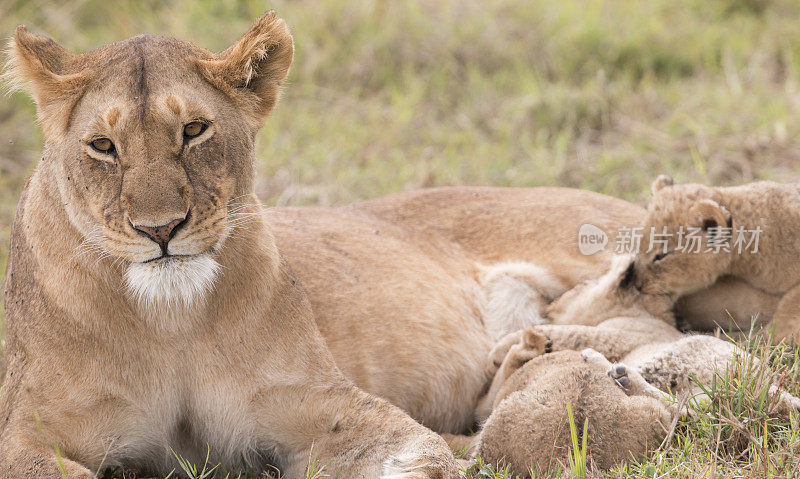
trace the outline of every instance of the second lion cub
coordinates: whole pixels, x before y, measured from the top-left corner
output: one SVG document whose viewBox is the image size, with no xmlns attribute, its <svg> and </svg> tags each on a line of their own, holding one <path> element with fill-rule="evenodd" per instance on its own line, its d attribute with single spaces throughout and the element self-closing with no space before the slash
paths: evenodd
<svg viewBox="0 0 800 479">
<path fill-rule="evenodd" d="M 485 421 L 479 434 L 471 437 L 459 436 L 444 436 L 454 449 L 466 449 L 472 455 L 493 464 L 509 466 L 512 477 L 530 477 L 530 473 L 547 472 L 565 460 L 571 445 L 569 406 L 579 430 L 588 419 L 588 448 L 592 462 L 603 469 L 633 457 L 642 459 L 648 451 L 659 446 L 674 415 L 674 407 L 661 399 L 662 393 L 648 384 L 636 371 L 619 364 L 613 365 L 595 350 L 563 351 L 541 355 L 542 336 L 527 329 L 511 347 L 502 362 L 486 398 L 488 418 L 477 418 Z"/>
<path fill-rule="evenodd" d="M 644 293 L 654 295 L 668 295 L 673 298 L 708 287 L 724 276 L 738 278 L 767 293 L 781 296 L 772 320 L 777 338 L 797 337 L 800 332 L 800 239 L 796 236 L 800 223 L 800 186 L 796 184 L 782 184 L 771 182 L 759 182 L 733 187 L 713 187 L 697 184 L 675 185 L 669 177 L 661 176 L 653 183 L 653 194 L 644 223 L 641 253 L 637 256 L 633 283 Z M 699 245 L 688 247 L 689 235 L 693 232 L 700 241 Z M 656 235 L 661 235 L 657 248 L 644 248 L 656 240 Z"/>
</svg>

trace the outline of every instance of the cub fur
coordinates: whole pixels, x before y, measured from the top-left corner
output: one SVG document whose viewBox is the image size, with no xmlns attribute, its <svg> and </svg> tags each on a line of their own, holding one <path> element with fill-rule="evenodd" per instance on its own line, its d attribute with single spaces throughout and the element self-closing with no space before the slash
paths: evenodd
<svg viewBox="0 0 800 479">
<path fill-rule="evenodd" d="M 607 274 L 597 280 L 585 282 L 569 292 L 569 298 L 594 312 L 594 327 L 572 323 L 568 315 L 576 311 L 564 308 L 552 311 L 554 324 L 537 326 L 531 331 L 523 331 L 510 335 L 498 344 L 489 356 L 497 357 L 509 348 L 508 344 L 516 342 L 524 335 L 536 333 L 546 335 L 553 350 L 593 348 L 612 361 L 621 361 L 635 369 L 651 384 L 662 390 L 677 393 L 688 391 L 696 395 L 701 393 L 697 383 L 710 385 L 718 371 L 725 371 L 735 360 L 756 361 L 743 350 L 731 342 L 713 336 L 701 334 L 684 334 L 661 320 L 650 315 L 641 299 L 642 295 L 634 289 L 617 287 L 631 273 L 632 257 L 622 257 Z M 785 413 L 791 410 L 800 410 L 800 401 L 787 393 L 781 391 L 775 412 Z M 613 308 L 615 302 L 623 304 L 624 308 Z M 772 393 L 780 393 L 775 388 Z"/>
<path fill-rule="evenodd" d="M 581 308 L 555 308 L 550 311 L 555 324 L 536 326 L 510 334 L 500 340 L 487 357 L 487 374 L 494 378 L 476 410 L 476 421 L 484 426 L 476 437 L 444 436 L 455 450 L 466 448 L 472 454 L 498 465 L 510 465 L 512 473 L 527 477 L 530 465 L 534 472 L 547 470 L 557 460 L 565 458 L 569 447 L 565 404 L 569 401 L 579 418 L 589 418 L 589 448 L 593 461 L 601 468 L 635 457 L 640 458 L 663 439 L 666 426 L 677 411 L 664 393 L 688 393 L 697 398 L 704 394 L 700 385 L 710 386 L 716 375 L 736 362 L 758 362 L 733 343 L 712 336 L 683 334 L 662 320 L 649 315 L 641 301 L 641 295 L 617 286 L 629 273 L 633 258 L 622 256 L 605 276 L 576 286 L 562 297 L 574 302 Z M 772 397 L 768 413 L 784 416 L 800 410 L 800 400 L 773 384 L 768 391 Z M 582 313 L 581 322 L 587 322 L 582 308 L 594 312 L 593 326 L 572 323 L 569 314 Z M 603 371 L 615 379 L 616 387 L 603 380 Z M 619 388 L 629 396 L 644 396 L 637 399 L 620 397 Z M 577 351 L 582 351 L 583 364 L 578 360 Z M 547 349 L 556 352 L 542 356 Z M 609 361 L 620 362 L 612 366 Z"/>
<path fill-rule="evenodd" d="M 707 288 L 724 276 L 746 281 L 751 286 L 768 294 L 780 297 L 771 322 L 777 338 L 797 337 L 800 332 L 800 241 L 796 233 L 800 226 L 800 185 L 760 182 L 732 187 L 713 187 L 697 184 L 674 184 L 668 177 L 661 177 L 653 184 L 653 196 L 645 216 L 642 244 L 649 244 L 652 232 L 668 234 L 666 246 L 640 252 L 637 257 L 633 283 L 646 294 L 668 295 L 673 298 Z M 686 234 L 693 229 L 702 241 L 699 248 L 691 247 L 685 237 L 683 246 L 678 244 L 681 230 Z"/>
<path fill-rule="evenodd" d="M 637 373 L 620 364 L 613 365 L 595 350 L 556 352 L 529 358 L 537 349 L 525 342 L 536 335 L 530 333 L 508 352 L 500 368 L 511 373 L 507 376 L 498 375 L 492 385 L 496 392 L 491 399 L 491 412 L 478 434 L 470 438 L 459 436 L 445 436 L 452 448 L 466 448 L 471 455 L 499 466 L 509 466 L 512 476 L 530 477 L 530 472 L 547 473 L 565 461 L 571 446 L 571 440 L 567 405 L 571 406 L 576 424 L 580 427 L 588 420 L 588 446 L 590 461 L 602 469 L 632 458 L 643 459 L 648 451 L 656 448 L 664 438 L 674 412 L 672 407 L 662 399 L 662 393 L 651 386 Z"/>
</svg>

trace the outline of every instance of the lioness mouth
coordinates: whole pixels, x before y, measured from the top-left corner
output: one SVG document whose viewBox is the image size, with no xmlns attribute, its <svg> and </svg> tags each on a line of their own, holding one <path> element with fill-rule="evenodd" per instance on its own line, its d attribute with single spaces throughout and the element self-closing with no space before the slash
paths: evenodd
<svg viewBox="0 0 800 479">
<path fill-rule="evenodd" d="M 184 255 L 176 254 L 163 254 L 160 256 L 156 257 L 140 262 L 141 264 L 154 263 L 165 264 L 169 262 L 175 261 L 190 260 L 201 256 L 205 254 L 210 253 L 210 251 L 197 254 Z"/>
<path fill-rule="evenodd" d="M 125 281 L 129 294 L 139 302 L 147 306 L 181 304 L 185 306 L 192 305 L 202 301 L 205 296 L 212 288 L 216 280 L 220 265 L 212 257 L 208 252 L 194 255 L 163 255 L 147 261 L 129 264 L 125 274 Z"/>
</svg>

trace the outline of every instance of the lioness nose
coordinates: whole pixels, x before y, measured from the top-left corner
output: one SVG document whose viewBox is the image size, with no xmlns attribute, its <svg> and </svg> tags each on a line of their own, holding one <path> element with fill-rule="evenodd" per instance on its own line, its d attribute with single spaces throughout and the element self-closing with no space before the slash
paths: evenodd
<svg viewBox="0 0 800 479">
<path fill-rule="evenodd" d="M 175 219 L 163 225 L 157 226 L 132 225 L 135 229 L 152 240 L 164 248 L 166 245 L 185 222 L 186 218 L 185 217 Z"/>
</svg>

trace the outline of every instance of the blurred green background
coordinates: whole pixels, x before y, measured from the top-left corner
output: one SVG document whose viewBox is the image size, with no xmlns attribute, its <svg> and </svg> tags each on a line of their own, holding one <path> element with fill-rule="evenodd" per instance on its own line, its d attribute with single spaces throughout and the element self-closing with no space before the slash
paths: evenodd
<svg viewBox="0 0 800 479">
<path fill-rule="evenodd" d="M 290 24 L 296 43 L 296 56 L 283 99 L 259 136 L 259 194 L 267 204 L 339 204 L 396 191 L 436 185 L 473 184 L 507 186 L 561 185 L 595 190 L 644 203 L 651 180 L 659 173 L 670 173 L 678 180 L 726 185 L 760 179 L 795 181 L 800 177 L 800 3 L 796 0 L 593 0 L 331 1 L 134 1 L 84 0 L 72 1 L 0 1 L 0 31 L 7 37 L 19 22 L 79 53 L 143 32 L 180 37 L 218 51 L 233 43 L 263 11 L 273 7 Z M 31 100 L 21 93 L 0 98 L 0 266 L 4 272 L 9 230 L 20 188 L 38 159 L 42 141 Z"/>
</svg>

